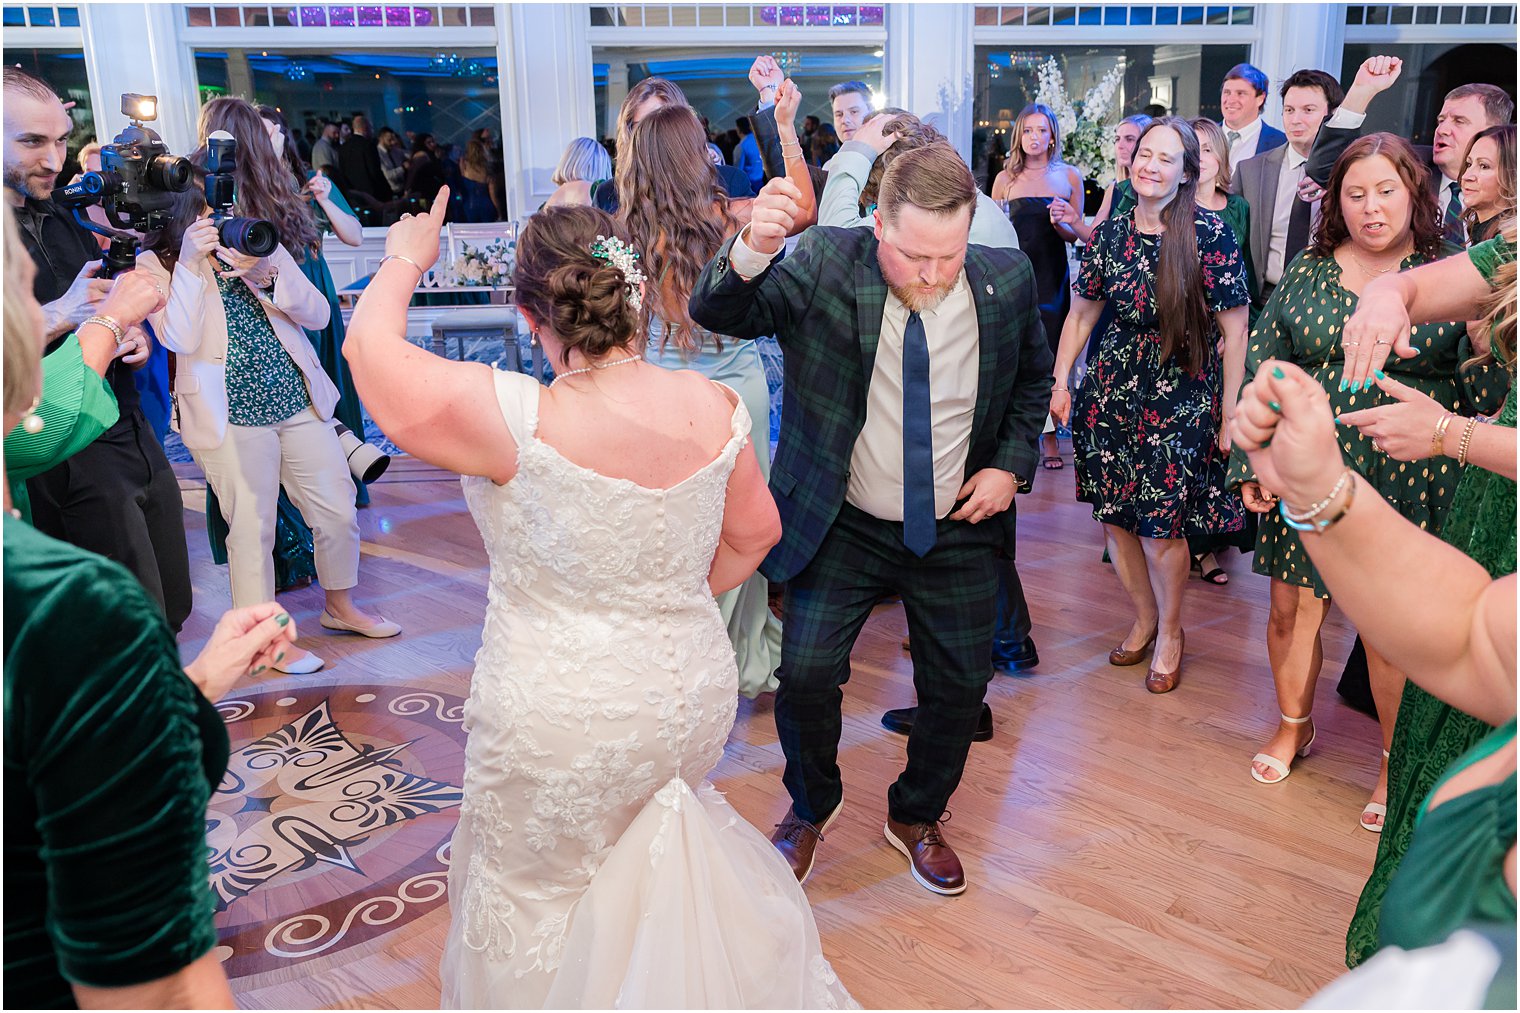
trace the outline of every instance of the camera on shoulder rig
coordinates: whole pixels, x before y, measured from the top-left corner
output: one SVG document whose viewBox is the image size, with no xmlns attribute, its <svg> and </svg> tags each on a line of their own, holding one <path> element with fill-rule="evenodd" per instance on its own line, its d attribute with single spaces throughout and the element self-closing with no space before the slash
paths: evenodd
<svg viewBox="0 0 1520 1013">
<path fill-rule="evenodd" d="M 52 190 L 52 200 L 73 211 L 76 219 L 85 229 L 111 239 L 101 276 L 110 277 L 134 267 L 139 245 L 138 234 L 149 235 L 170 226 L 174 215 L 175 195 L 188 189 L 197 170 L 188 159 L 171 154 L 159 134 L 145 124 L 158 118 L 156 96 L 125 93 L 120 107 L 131 123 L 101 153 L 101 171 L 85 173 L 74 183 Z M 205 196 L 217 221 L 221 245 L 254 256 L 266 256 L 278 244 L 278 235 L 271 223 L 258 219 L 233 217 L 230 213 L 236 204 L 234 178 L 236 142 L 230 135 L 220 131 L 209 140 Z M 85 216 L 82 209 L 97 204 L 103 205 L 109 227 L 97 225 Z"/>
</svg>

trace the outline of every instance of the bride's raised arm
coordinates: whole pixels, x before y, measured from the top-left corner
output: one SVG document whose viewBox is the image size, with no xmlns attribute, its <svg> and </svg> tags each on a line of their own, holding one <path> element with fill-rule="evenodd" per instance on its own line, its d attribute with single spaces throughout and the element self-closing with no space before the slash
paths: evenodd
<svg viewBox="0 0 1520 1013">
<path fill-rule="evenodd" d="M 461 474 L 486 476 L 500 483 L 511 479 L 516 471 L 517 447 L 498 407 L 491 367 L 480 363 L 456 362 L 435 355 L 406 341 L 407 308 L 419 279 L 438 259 L 440 233 L 450 194 L 444 186 L 427 214 L 405 216 L 387 231 L 385 259 L 360 298 L 348 328 L 343 351 L 362 401 L 387 437 L 408 454 Z"/>
</svg>

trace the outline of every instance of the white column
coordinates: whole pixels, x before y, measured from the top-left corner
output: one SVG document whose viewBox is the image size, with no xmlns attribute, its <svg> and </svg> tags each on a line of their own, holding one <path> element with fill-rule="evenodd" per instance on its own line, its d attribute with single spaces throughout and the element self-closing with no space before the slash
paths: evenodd
<svg viewBox="0 0 1520 1013">
<path fill-rule="evenodd" d="M 235 97 L 241 97 L 250 102 L 256 102 L 252 71 L 245 50 L 231 49 L 227 52 L 228 94 Z"/>
<path fill-rule="evenodd" d="M 516 220 L 537 210 L 555 188 L 549 179 L 567 142 L 578 136 L 596 136 L 593 71 L 589 38 L 589 8 L 577 4 L 520 4 L 498 5 L 498 60 L 509 215 Z"/>
<path fill-rule="evenodd" d="M 886 5 L 887 31 L 885 78 L 887 102 L 913 112 L 921 118 L 934 117 L 938 128 L 969 162 L 972 152 L 974 68 L 974 7 L 970 4 L 892 4 Z"/>
<path fill-rule="evenodd" d="M 1255 6 L 1255 16 L 1261 35 L 1252 50 L 1252 63 L 1269 76 L 1270 92 L 1263 118 L 1277 126 L 1281 127 L 1281 104 L 1278 93 L 1281 82 L 1299 69 L 1320 69 L 1340 79 L 1345 30 L 1345 4 L 1312 3 L 1294 4 L 1260 3 Z"/>
<path fill-rule="evenodd" d="M 611 137 L 616 136 L 618 115 L 629 90 L 628 64 L 626 59 L 613 57 L 609 60 L 608 71 L 608 85 L 606 111 L 606 121 L 603 127 L 602 136 Z"/>
<path fill-rule="evenodd" d="M 199 109 L 198 92 L 192 53 L 179 42 L 178 31 L 184 8 L 178 4 L 127 4 L 83 3 L 78 6 L 97 134 L 101 142 L 109 142 L 128 122 L 120 110 L 120 95 L 125 92 L 157 95 L 159 102 L 158 120 L 152 125 L 174 154 L 187 154 L 197 145 L 195 127 Z"/>
</svg>

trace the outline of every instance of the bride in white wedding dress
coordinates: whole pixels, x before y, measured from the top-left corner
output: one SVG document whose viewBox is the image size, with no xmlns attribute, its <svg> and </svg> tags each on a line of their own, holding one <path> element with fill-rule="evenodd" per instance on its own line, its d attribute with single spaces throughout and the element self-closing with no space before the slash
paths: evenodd
<svg viewBox="0 0 1520 1013">
<path fill-rule="evenodd" d="M 344 350 L 360 393 L 380 427 L 408 453 L 463 474 L 466 499 L 492 564 L 487 612 L 466 715 L 465 797 L 453 842 L 449 888 L 452 921 L 441 970 L 444 1006 L 466 1008 L 830 1008 L 855 1005 L 824 957 L 807 899 L 783 857 L 704 780 L 719 759 L 737 709 L 735 658 L 713 594 L 743 583 L 779 536 L 779 520 L 748 441 L 751 420 L 737 395 L 693 372 L 667 372 L 641 361 L 636 334 L 640 276 L 612 218 L 590 207 L 549 208 L 530 219 L 519 239 L 515 280 L 519 306 L 562 371 L 549 389 L 527 376 L 439 358 L 405 342 L 406 305 L 419 276 L 435 262 L 446 189 L 431 214 L 403 219 L 387 234 L 387 256 L 355 311 Z"/>
</svg>

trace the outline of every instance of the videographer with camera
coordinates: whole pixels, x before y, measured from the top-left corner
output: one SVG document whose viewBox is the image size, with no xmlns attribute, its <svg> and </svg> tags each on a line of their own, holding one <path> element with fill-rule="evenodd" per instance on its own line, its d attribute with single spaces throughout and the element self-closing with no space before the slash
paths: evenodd
<svg viewBox="0 0 1520 1013">
<path fill-rule="evenodd" d="M 75 221 L 73 214 L 50 199 L 64 161 L 71 120 L 60 99 L 47 83 L 9 66 L 3 71 L 5 196 L 15 215 L 23 243 L 37 268 L 33 293 L 43 307 L 49 354 L 69 350 L 68 334 L 76 333 L 83 363 L 107 379 L 120 415 L 101 436 L 64 462 L 28 481 L 33 523 L 45 533 L 124 564 L 158 603 L 176 634 L 191 612 L 192 596 L 182 502 L 176 477 L 150 424 L 141 412 L 131 368 L 145 359 L 148 345 L 135 317 L 112 317 L 102 304 L 112 289 L 112 281 L 101 276 L 100 250 L 91 234 Z"/>
<path fill-rule="evenodd" d="M 317 235 L 309 207 L 296 194 L 252 106 L 237 136 L 211 127 L 215 111 L 208 106 L 199 118 L 200 146 L 188 157 L 196 178 L 175 200 L 169 226 L 152 236 L 138 259 L 139 269 L 166 285 L 167 307 L 149 317 L 161 342 L 178 356 L 175 384 L 176 428 L 215 493 L 228 528 L 227 549 L 234 607 L 270 600 L 275 593 L 274 546 L 278 497 L 281 484 L 314 530 L 316 573 L 326 593 L 323 627 L 378 638 L 398 635 L 401 627 L 357 608 L 350 592 L 358 584 L 360 545 L 353 478 L 332 421 L 339 395 L 302 328 L 324 328 L 331 312 L 326 298 L 305 275 L 287 247 L 306 249 Z M 297 675 L 319 670 L 323 659 L 297 648 L 273 667 Z"/>
</svg>

